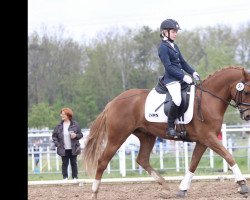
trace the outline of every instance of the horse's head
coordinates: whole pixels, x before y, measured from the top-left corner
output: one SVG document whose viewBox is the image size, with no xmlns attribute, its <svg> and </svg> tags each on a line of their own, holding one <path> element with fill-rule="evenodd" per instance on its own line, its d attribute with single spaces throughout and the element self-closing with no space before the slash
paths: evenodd
<svg viewBox="0 0 250 200">
<path fill-rule="evenodd" d="M 234 100 L 239 111 L 242 119 L 248 121 L 250 120 L 250 72 L 243 68 L 242 71 L 242 79 L 237 82 L 235 86 L 236 89 L 235 96 Z M 234 90 L 235 92 L 235 89 Z"/>
</svg>

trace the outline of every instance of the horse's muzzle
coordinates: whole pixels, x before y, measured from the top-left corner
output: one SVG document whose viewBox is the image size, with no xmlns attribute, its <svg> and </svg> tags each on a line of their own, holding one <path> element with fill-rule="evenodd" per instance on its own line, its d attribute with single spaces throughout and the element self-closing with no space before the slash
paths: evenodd
<svg viewBox="0 0 250 200">
<path fill-rule="evenodd" d="M 249 114 L 245 116 L 244 115 L 244 120 L 249 121 L 250 119 L 250 115 Z"/>
<path fill-rule="evenodd" d="M 250 119 L 250 113 L 248 112 L 243 112 L 245 113 L 241 113 L 241 118 L 246 121 L 249 121 Z"/>
<path fill-rule="evenodd" d="M 240 113 L 240 116 L 242 120 L 249 121 L 250 119 L 250 108 L 249 107 L 247 108 L 238 108 Z"/>
</svg>

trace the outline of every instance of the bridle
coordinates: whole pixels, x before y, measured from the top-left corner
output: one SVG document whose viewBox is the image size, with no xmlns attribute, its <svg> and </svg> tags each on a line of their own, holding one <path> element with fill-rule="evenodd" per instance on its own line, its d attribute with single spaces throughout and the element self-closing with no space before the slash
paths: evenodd
<svg viewBox="0 0 250 200">
<path fill-rule="evenodd" d="M 204 118 L 201 111 L 201 107 L 202 93 L 204 92 L 208 93 L 212 96 L 219 99 L 224 102 L 226 103 L 226 104 L 238 109 L 241 115 L 245 112 L 245 111 L 250 110 L 250 103 L 242 101 L 242 96 L 243 94 L 248 95 L 250 95 L 250 92 L 248 92 L 244 90 L 245 86 L 246 86 L 250 87 L 250 84 L 243 81 L 242 81 L 237 84 L 238 88 L 236 86 L 236 92 L 235 97 L 233 100 L 236 102 L 233 104 L 229 101 L 222 98 L 208 90 L 204 89 L 201 80 L 199 80 L 200 84 L 199 85 L 195 84 L 195 87 L 201 90 L 200 96 L 197 98 L 198 102 L 198 110 L 199 120 L 203 122 L 204 120 Z M 241 106 L 248 106 L 249 108 L 242 109 Z"/>
<path fill-rule="evenodd" d="M 235 107 L 238 108 L 238 109 L 240 113 L 241 114 L 242 114 L 246 111 L 250 109 L 250 108 L 249 105 L 250 107 L 250 103 L 246 102 L 242 102 L 242 94 L 244 93 L 246 95 L 250 95 L 250 92 L 248 92 L 243 89 L 242 91 L 238 91 L 238 90 L 236 91 L 235 100 Z M 245 86 L 246 86 L 250 87 L 250 84 L 244 82 L 240 82 Z M 246 106 L 248 106 L 249 108 L 242 109 L 240 107 L 241 105 Z"/>
</svg>

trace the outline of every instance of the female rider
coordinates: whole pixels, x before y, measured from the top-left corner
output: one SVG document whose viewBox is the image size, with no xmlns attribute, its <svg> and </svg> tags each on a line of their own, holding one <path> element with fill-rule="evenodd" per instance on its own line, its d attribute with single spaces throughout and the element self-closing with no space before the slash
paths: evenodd
<svg viewBox="0 0 250 200">
<path fill-rule="evenodd" d="M 177 136 L 174 123 L 177 117 L 177 112 L 179 107 L 181 103 L 181 82 L 185 82 L 190 85 L 193 81 L 192 78 L 188 75 L 184 73 L 184 71 L 189 74 L 193 76 L 197 80 L 199 80 L 199 74 L 191 67 L 187 63 L 182 56 L 180 51 L 178 47 L 174 42 L 176 38 L 178 30 L 181 30 L 179 25 L 176 20 L 170 19 L 166 19 L 160 24 L 160 29 L 162 40 L 159 46 L 158 50 L 158 54 L 160 59 L 164 66 L 165 70 L 163 81 L 169 92 L 172 98 L 170 109 L 168 115 L 168 127 L 167 134 L 171 136 L 176 137 Z"/>
</svg>

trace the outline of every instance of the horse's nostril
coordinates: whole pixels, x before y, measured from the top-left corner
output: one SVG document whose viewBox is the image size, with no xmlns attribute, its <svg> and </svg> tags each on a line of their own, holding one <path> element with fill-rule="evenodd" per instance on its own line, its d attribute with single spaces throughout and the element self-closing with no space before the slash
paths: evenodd
<svg viewBox="0 0 250 200">
<path fill-rule="evenodd" d="M 249 121 L 250 119 L 250 115 L 246 115 L 245 118 L 246 121 Z"/>
</svg>

